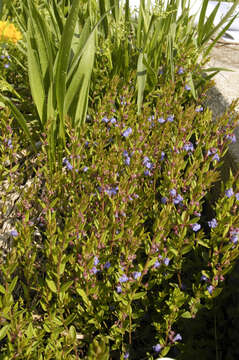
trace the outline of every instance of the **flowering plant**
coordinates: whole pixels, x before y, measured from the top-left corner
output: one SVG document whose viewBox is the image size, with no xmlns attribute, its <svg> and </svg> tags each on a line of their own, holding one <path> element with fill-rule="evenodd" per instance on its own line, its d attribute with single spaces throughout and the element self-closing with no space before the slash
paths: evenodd
<svg viewBox="0 0 239 360">
<path fill-rule="evenodd" d="M 22 35 L 21 35 L 20 31 L 17 30 L 14 24 L 10 23 L 9 23 L 6 21 L 0 21 L 0 41 L 3 42 L 12 42 L 15 44 L 20 40 L 22 39 Z"/>
</svg>

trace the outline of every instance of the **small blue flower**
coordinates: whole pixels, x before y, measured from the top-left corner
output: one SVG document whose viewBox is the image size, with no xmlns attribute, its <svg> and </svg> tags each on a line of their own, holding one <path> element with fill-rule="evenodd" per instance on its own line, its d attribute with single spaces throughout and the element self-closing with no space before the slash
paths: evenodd
<svg viewBox="0 0 239 360">
<path fill-rule="evenodd" d="M 185 90 L 189 91 L 190 89 L 191 91 L 191 87 L 190 86 L 186 84 L 185 86 Z"/>
<path fill-rule="evenodd" d="M 179 193 L 173 201 L 174 204 L 176 205 L 182 202 L 183 200 L 183 198 Z"/>
<path fill-rule="evenodd" d="M 207 288 L 208 291 L 210 295 L 212 294 L 213 290 L 214 289 L 212 285 L 209 285 Z"/>
<path fill-rule="evenodd" d="M 162 197 L 161 200 L 162 203 L 165 204 L 167 203 L 168 199 L 166 197 Z"/>
<path fill-rule="evenodd" d="M 119 278 L 119 282 L 122 283 L 127 282 L 128 281 L 128 277 L 124 274 Z"/>
<path fill-rule="evenodd" d="M 116 195 L 118 191 L 118 186 L 114 187 L 113 187 L 109 189 L 106 189 L 105 191 L 109 196 Z"/>
<path fill-rule="evenodd" d="M 126 352 L 124 356 L 124 359 L 128 359 L 129 357 L 129 352 Z"/>
<path fill-rule="evenodd" d="M 165 123 L 165 119 L 162 117 L 161 117 L 157 119 L 158 123 L 162 124 Z"/>
<path fill-rule="evenodd" d="M 161 157 L 160 160 L 164 160 L 165 156 L 165 152 L 162 151 L 161 153 Z"/>
<path fill-rule="evenodd" d="M 183 147 L 184 150 L 189 151 L 194 151 L 194 147 L 192 143 L 191 142 L 187 142 Z"/>
<path fill-rule="evenodd" d="M 239 229 L 237 228 L 236 228 L 231 231 L 230 232 L 230 239 L 232 243 L 237 244 L 238 240 L 239 233 Z"/>
<path fill-rule="evenodd" d="M 198 112 L 203 112 L 203 110 L 204 110 L 202 106 L 200 106 L 200 105 L 196 107 L 195 111 Z"/>
<path fill-rule="evenodd" d="M 110 119 L 110 123 L 113 124 L 117 123 L 116 122 L 116 119 L 114 117 Z"/>
<path fill-rule="evenodd" d="M 184 71 L 183 67 L 180 67 L 178 71 L 179 76 L 180 75 L 184 73 Z"/>
<path fill-rule="evenodd" d="M 174 120 L 174 115 L 172 114 L 171 116 L 170 114 L 167 118 L 168 123 L 169 122 L 173 122 Z"/>
<path fill-rule="evenodd" d="M 170 261 L 170 259 L 166 257 L 163 261 L 166 266 L 168 266 Z"/>
<path fill-rule="evenodd" d="M 136 280 L 141 277 L 141 272 L 134 272 L 133 274 L 133 278 Z"/>
<path fill-rule="evenodd" d="M 109 121 L 109 120 L 105 115 L 102 119 L 102 122 L 108 123 Z"/>
<path fill-rule="evenodd" d="M 148 118 L 149 123 L 150 121 L 151 123 L 153 119 L 154 120 L 155 116 L 154 118 L 154 115 L 150 116 Z"/>
<path fill-rule="evenodd" d="M 126 137 L 125 138 L 129 136 L 132 132 L 132 128 L 130 126 L 129 128 L 125 130 L 122 134 L 122 136 Z"/>
<path fill-rule="evenodd" d="M 94 266 L 91 270 L 93 274 L 96 274 L 98 271 L 98 269 Z"/>
<path fill-rule="evenodd" d="M 65 157 L 63 160 L 63 164 L 65 164 L 67 169 L 70 170 L 74 169 L 73 168 L 73 167 L 70 163 Z"/>
<path fill-rule="evenodd" d="M 10 236 L 17 237 L 19 235 L 17 231 L 16 230 L 12 230 L 10 234 L 12 235 Z"/>
<path fill-rule="evenodd" d="M 157 344 L 152 347 L 154 351 L 158 353 L 159 352 L 161 351 L 162 347 L 160 344 Z"/>
<path fill-rule="evenodd" d="M 229 134 L 225 137 L 233 143 L 234 143 L 236 142 L 236 138 L 235 134 Z"/>
<path fill-rule="evenodd" d="M 204 275 L 201 276 L 201 281 L 208 281 L 208 277 L 207 277 Z"/>
<path fill-rule="evenodd" d="M 239 200 L 239 193 L 237 193 L 235 194 L 236 200 Z"/>
<path fill-rule="evenodd" d="M 149 170 L 145 170 L 144 173 L 145 176 L 149 176 L 150 174 Z"/>
<path fill-rule="evenodd" d="M 85 166 L 83 169 L 84 172 L 87 172 L 89 168 L 90 167 Z"/>
<path fill-rule="evenodd" d="M 108 261 L 104 264 L 104 268 L 109 269 L 111 265 L 112 264 Z"/>
<path fill-rule="evenodd" d="M 216 219 L 214 218 L 210 221 L 208 221 L 208 224 L 210 228 L 216 228 L 218 224 Z"/>
<path fill-rule="evenodd" d="M 125 163 L 128 167 L 130 164 L 131 158 L 128 156 L 125 158 Z"/>
<path fill-rule="evenodd" d="M 199 229 L 200 231 L 201 225 L 197 223 L 193 223 L 195 224 L 191 224 L 191 227 L 194 232 L 197 232 Z"/>
<path fill-rule="evenodd" d="M 153 266 L 155 268 L 159 268 L 157 267 L 161 266 L 161 262 L 158 260 L 156 260 Z"/>
<path fill-rule="evenodd" d="M 7 142 L 7 144 L 9 148 L 13 148 L 12 141 L 10 138 Z"/>
<path fill-rule="evenodd" d="M 99 260 L 98 256 L 95 256 L 94 259 L 94 264 L 95 266 L 99 264 Z"/>
<path fill-rule="evenodd" d="M 171 196 L 175 197 L 177 194 L 176 190 L 174 189 L 172 189 L 169 191 Z"/>
<path fill-rule="evenodd" d="M 179 334 L 176 334 L 175 338 L 174 336 L 173 342 L 180 341 L 182 340 L 182 336 L 178 333 Z"/>
<path fill-rule="evenodd" d="M 122 288 L 119 284 L 116 288 L 117 293 L 121 293 L 122 292 Z"/>
<path fill-rule="evenodd" d="M 218 154 L 215 154 L 212 159 L 213 161 L 217 160 L 215 161 L 220 161 L 220 158 Z"/>
<path fill-rule="evenodd" d="M 4 66 L 5 68 L 9 68 L 10 66 L 9 62 L 8 64 L 7 62 Z"/>
<path fill-rule="evenodd" d="M 233 189 L 231 188 L 225 191 L 225 195 L 229 198 L 233 196 L 234 194 Z"/>
</svg>

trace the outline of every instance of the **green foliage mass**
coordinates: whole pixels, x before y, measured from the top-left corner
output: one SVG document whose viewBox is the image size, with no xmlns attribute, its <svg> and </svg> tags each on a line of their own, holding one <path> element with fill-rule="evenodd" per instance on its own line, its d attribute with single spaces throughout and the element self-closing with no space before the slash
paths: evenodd
<svg viewBox="0 0 239 360">
<path fill-rule="evenodd" d="M 238 257 L 239 217 L 238 213 L 239 187 L 237 176 L 230 174 L 215 198 L 213 190 L 220 181 L 220 172 L 238 120 L 236 100 L 221 118 L 213 123 L 210 111 L 203 106 L 211 75 L 204 77 L 201 72 L 207 56 L 199 63 L 200 50 L 208 53 L 207 41 L 215 31 L 202 15 L 199 27 L 195 30 L 189 21 L 187 10 L 178 21 L 175 12 L 179 5 L 178 1 L 171 1 L 164 13 L 155 11 L 153 15 L 142 0 L 138 19 L 131 17 L 127 4 L 124 10 L 118 6 L 118 1 L 82 1 L 81 5 L 76 1 L 38 1 L 24 0 L 15 16 L 24 37 L 17 47 L 2 48 L 1 68 L 0 177 L 0 227 L 10 222 L 10 230 L 5 230 L 1 241 L 0 272 L 0 359 L 100 359 L 152 359 L 169 354 L 187 354 L 185 347 L 188 335 L 182 322 L 197 318 L 198 311 L 212 308 L 224 285 L 224 280 L 232 269 Z M 15 9 L 5 6 L 5 14 Z M 213 75 L 219 70 L 211 69 Z"/>
</svg>

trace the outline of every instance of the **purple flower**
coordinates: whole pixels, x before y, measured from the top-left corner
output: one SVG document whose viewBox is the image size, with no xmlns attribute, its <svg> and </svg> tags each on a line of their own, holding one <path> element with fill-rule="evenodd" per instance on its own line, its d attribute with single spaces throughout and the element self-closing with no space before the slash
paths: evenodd
<svg viewBox="0 0 239 360">
<path fill-rule="evenodd" d="M 165 156 L 165 152 L 162 151 L 161 154 L 161 158 L 159 159 L 164 160 Z"/>
<path fill-rule="evenodd" d="M 111 265 L 112 264 L 108 261 L 107 261 L 104 266 L 104 268 L 109 269 Z"/>
<path fill-rule="evenodd" d="M 130 164 L 130 162 L 131 160 L 129 156 L 125 157 L 125 163 L 128 167 Z"/>
<path fill-rule="evenodd" d="M 16 230 L 12 230 L 10 234 L 12 235 L 10 236 L 17 237 L 19 235 L 17 231 Z"/>
<path fill-rule="evenodd" d="M 208 224 L 210 228 L 214 228 L 217 227 L 218 224 L 216 219 L 214 218 L 210 221 L 208 221 Z"/>
<path fill-rule="evenodd" d="M 84 172 L 87 172 L 89 168 L 90 167 L 85 166 L 83 169 Z"/>
<path fill-rule="evenodd" d="M 212 294 L 213 290 L 214 289 L 212 285 L 209 285 L 207 288 L 208 291 L 210 295 Z"/>
<path fill-rule="evenodd" d="M 234 229 L 230 231 L 230 240 L 235 244 L 237 244 L 238 240 L 239 233 L 239 229 L 237 228 Z"/>
<path fill-rule="evenodd" d="M 201 276 L 201 281 L 208 281 L 208 277 L 204 275 Z"/>
<path fill-rule="evenodd" d="M 236 142 L 236 138 L 235 134 L 229 134 L 225 137 L 233 143 L 234 143 Z"/>
<path fill-rule="evenodd" d="M 191 91 L 191 87 L 190 86 L 186 84 L 185 86 L 185 90 L 189 91 L 190 89 Z"/>
<path fill-rule="evenodd" d="M 94 266 L 91 270 L 92 273 L 95 274 L 98 272 L 98 269 Z"/>
<path fill-rule="evenodd" d="M 105 115 L 102 119 L 102 122 L 108 123 L 109 121 L 109 120 Z"/>
<path fill-rule="evenodd" d="M 124 359 L 128 359 L 129 357 L 129 352 L 126 352 L 124 356 Z"/>
<path fill-rule="evenodd" d="M 116 119 L 114 117 L 110 119 L 110 123 L 113 124 L 117 123 L 116 122 Z"/>
<path fill-rule="evenodd" d="M 160 344 L 157 344 L 152 347 L 154 351 L 158 353 L 159 352 L 160 352 L 162 348 Z"/>
<path fill-rule="evenodd" d="M 154 115 L 151 116 L 147 119 L 149 120 L 147 121 L 152 122 L 152 119 L 153 121 L 155 117 L 154 116 Z"/>
<path fill-rule="evenodd" d="M 192 143 L 191 142 L 187 142 L 183 147 L 184 150 L 189 151 L 194 151 L 194 147 Z"/>
<path fill-rule="evenodd" d="M 134 272 L 133 274 L 133 278 L 136 280 L 141 277 L 141 272 Z"/>
<path fill-rule="evenodd" d="M 196 107 L 195 111 L 198 112 L 203 112 L 203 107 L 199 105 L 199 106 Z"/>
<path fill-rule="evenodd" d="M 109 196 L 116 195 L 118 191 L 118 186 L 114 187 L 113 187 L 109 189 L 106 189 L 105 191 Z"/>
<path fill-rule="evenodd" d="M 153 266 L 154 268 L 158 268 L 161 264 L 162 263 L 158 260 L 156 260 Z"/>
<path fill-rule="evenodd" d="M 184 73 L 184 71 L 183 67 L 180 67 L 178 71 L 179 76 L 180 75 Z"/>
<path fill-rule="evenodd" d="M 174 117 L 173 113 L 171 116 L 170 114 L 167 118 L 168 123 L 169 122 L 173 122 L 174 118 Z"/>
<path fill-rule="evenodd" d="M 129 128 L 125 130 L 122 134 L 122 136 L 126 137 L 125 138 L 129 136 L 132 132 L 132 128 L 130 126 Z"/>
<path fill-rule="evenodd" d="M 122 283 L 127 282 L 128 281 L 128 277 L 124 274 L 119 278 L 119 282 Z"/>
<path fill-rule="evenodd" d="M 201 226 L 200 224 L 196 223 L 190 225 L 193 231 L 196 232 L 199 230 L 200 230 Z"/>
<path fill-rule="evenodd" d="M 173 342 L 180 341 L 182 340 L 182 336 L 178 333 L 179 334 L 176 334 L 175 338 L 174 336 Z"/>
<path fill-rule="evenodd" d="M 95 256 L 94 259 L 94 264 L 95 266 L 99 264 L 99 261 L 98 256 Z"/>
<path fill-rule="evenodd" d="M 122 292 L 122 288 L 119 284 L 116 288 L 117 293 L 121 293 Z"/>
<path fill-rule="evenodd" d="M 173 201 L 174 204 L 176 205 L 182 202 L 183 201 L 183 197 L 179 194 L 177 196 Z"/>
<path fill-rule="evenodd" d="M 145 176 L 150 176 L 151 174 L 149 170 L 145 170 L 144 173 Z"/>
<path fill-rule="evenodd" d="M 162 124 L 165 123 L 165 119 L 162 117 L 161 117 L 157 119 L 158 123 Z"/>
<path fill-rule="evenodd" d="M 237 193 L 235 194 L 236 200 L 239 200 L 239 193 Z"/>
<path fill-rule="evenodd" d="M 231 188 L 225 191 L 225 195 L 229 198 L 233 196 L 234 194 L 233 189 Z"/>
<path fill-rule="evenodd" d="M 171 196 L 174 197 L 175 197 L 177 193 L 175 189 L 172 189 L 169 191 Z"/>
<path fill-rule="evenodd" d="M 220 158 L 218 154 L 215 154 L 212 159 L 214 162 L 214 160 L 219 161 L 220 161 Z"/>
<path fill-rule="evenodd" d="M 162 197 L 161 200 L 162 203 L 165 204 L 167 203 L 168 199 L 166 197 Z"/>
<path fill-rule="evenodd" d="M 217 151 L 217 149 L 215 148 L 210 148 L 212 149 L 208 150 L 207 155 L 208 156 L 215 154 Z"/>
<path fill-rule="evenodd" d="M 170 259 L 166 257 L 163 261 L 166 266 L 168 266 L 170 261 Z"/>
<path fill-rule="evenodd" d="M 73 167 L 70 163 L 65 157 L 63 160 L 63 164 L 65 164 L 67 169 L 70 170 L 74 169 L 73 168 Z"/>
<path fill-rule="evenodd" d="M 12 144 L 12 140 L 10 138 L 7 142 L 7 144 L 9 148 L 13 148 Z"/>
<path fill-rule="evenodd" d="M 10 66 L 9 62 L 8 64 L 7 62 L 4 66 L 5 68 L 9 68 Z"/>
</svg>

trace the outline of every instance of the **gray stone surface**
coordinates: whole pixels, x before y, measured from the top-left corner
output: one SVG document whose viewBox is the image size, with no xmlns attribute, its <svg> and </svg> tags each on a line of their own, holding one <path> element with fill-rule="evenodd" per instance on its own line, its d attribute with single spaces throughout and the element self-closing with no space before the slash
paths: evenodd
<svg viewBox="0 0 239 360">
<path fill-rule="evenodd" d="M 215 85 L 208 93 L 206 104 L 212 111 L 214 120 L 222 116 L 233 100 L 239 98 L 239 44 L 229 44 L 221 41 L 212 49 L 210 62 L 209 62 L 206 67 L 214 67 L 225 68 L 232 71 L 221 71 L 214 77 Z M 239 126 L 235 131 L 237 142 L 230 145 L 228 153 L 225 160 L 226 161 L 225 168 L 226 166 L 228 171 L 230 167 L 235 171 L 239 168 Z"/>
</svg>

